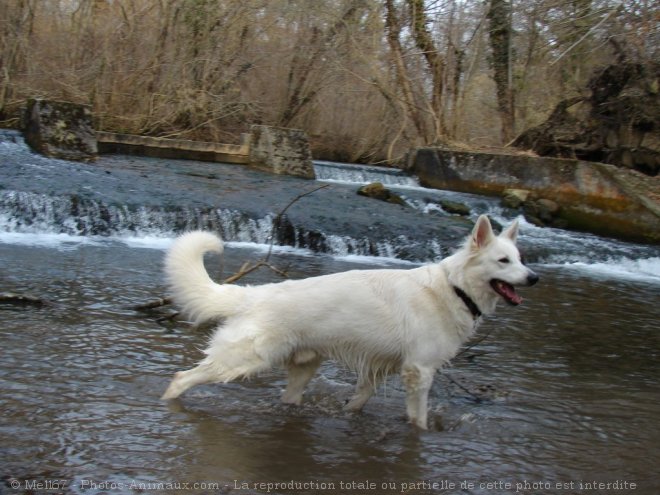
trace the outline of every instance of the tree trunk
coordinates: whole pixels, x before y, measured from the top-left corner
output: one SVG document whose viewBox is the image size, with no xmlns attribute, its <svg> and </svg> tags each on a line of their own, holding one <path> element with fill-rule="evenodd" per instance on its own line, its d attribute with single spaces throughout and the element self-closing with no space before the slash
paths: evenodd
<svg viewBox="0 0 660 495">
<path fill-rule="evenodd" d="M 504 143 L 510 142 L 514 135 L 515 122 L 514 109 L 514 96 L 510 78 L 512 60 L 510 56 L 511 50 L 511 5 L 505 0 L 491 0 L 487 16 L 490 24 L 489 35 L 492 52 L 491 65 L 494 72 L 496 87 L 498 109 L 501 120 L 501 135 Z"/>
<path fill-rule="evenodd" d="M 26 47 L 33 30 L 35 5 L 29 0 L 21 0 L 12 5 L 4 5 L 2 15 L 6 20 L 4 28 L 0 33 L 0 119 L 6 119 L 6 108 L 13 98 L 13 83 L 12 79 L 14 75 L 24 69 L 27 64 L 27 52 Z"/>
<path fill-rule="evenodd" d="M 432 76 L 432 87 L 431 108 L 434 115 L 435 127 L 435 140 L 439 140 L 447 134 L 443 120 L 443 81 L 445 65 L 445 61 L 434 44 L 431 34 L 427 27 L 429 21 L 424 10 L 424 0 L 408 0 L 411 18 L 411 22 L 413 35 L 417 48 L 421 50 L 429 68 Z"/>
<path fill-rule="evenodd" d="M 305 106 L 314 99 L 321 88 L 319 84 L 309 87 L 308 81 L 318 63 L 322 61 L 324 52 L 334 45 L 336 39 L 357 18 L 365 7 L 364 0 L 354 0 L 339 19 L 321 36 L 318 30 L 314 28 L 311 42 L 305 42 L 312 46 L 316 45 L 316 49 L 311 53 L 307 54 L 306 60 L 302 60 L 305 56 L 303 47 L 298 47 L 295 53 L 288 79 L 288 103 L 278 124 L 283 127 L 288 127 Z"/>
<path fill-rule="evenodd" d="M 395 9 L 393 0 L 385 0 L 386 12 L 386 18 L 385 22 L 387 33 L 387 38 L 391 56 L 395 69 L 397 82 L 401 89 L 406 112 L 411 118 L 420 139 L 425 142 L 427 134 L 426 127 L 422 113 L 416 104 L 412 87 L 405 64 L 400 39 L 401 26 Z"/>
</svg>

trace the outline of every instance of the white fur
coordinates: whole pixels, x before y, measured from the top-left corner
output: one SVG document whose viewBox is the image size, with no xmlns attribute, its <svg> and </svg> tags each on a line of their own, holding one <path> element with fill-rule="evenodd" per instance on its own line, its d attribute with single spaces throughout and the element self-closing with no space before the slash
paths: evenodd
<svg viewBox="0 0 660 495">
<path fill-rule="evenodd" d="M 174 399 L 194 385 L 211 382 L 225 382 L 250 376 L 277 366 L 287 367 L 290 380 L 282 398 L 285 403 L 300 404 L 304 389 L 324 359 L 336 359 L 358 372 L 357 391 L 346 407 L 351 410 L 359 410 L 373 394 L 380 380 L 389 373 L 400 372 L 407 391 L 407 411 L 410 421 L 421 428 L 427 428 L 427 397 L 435 372 L 456 355 L 460 347 L 474 332 L 478 323 L 462 300 L 454 293 L 453 284 L 467 293 L 485 314 L 491 313 L 501 298 L 489 285 L 490 278 L 498 278 L 512 284 L 530 284 L 530 270 L 522 264 L 515 245 L 517 221 L 496 238 L 487 218 L 482 215 L 464 246 L 453 255 L 438 263 L 410 270 L 358 270 L 258 286 L 218 285 L 210 279 L 203 265 L 203 253 L 209 251 L 222 252 L 222 241 L 212 234 L 197 232 L 186 234 L 177 240 L 167 256 L 166 271 L 175 301 L 198 322 L 216 318 L 226 319 L 217 328 L 205 352 L 206 356 L 197 367 L 176 374 L 162 399 Z M 509 259 L 508 263 L 498 262 L 505 257 Z"/>
</svg>

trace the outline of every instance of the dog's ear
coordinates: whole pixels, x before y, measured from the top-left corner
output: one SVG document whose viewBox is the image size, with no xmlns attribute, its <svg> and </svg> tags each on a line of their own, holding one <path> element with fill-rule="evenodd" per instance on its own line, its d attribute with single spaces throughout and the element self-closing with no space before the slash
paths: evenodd
<svg viewBox="0 0 660 495">
<path fill-rule="evenodd" d="M 478 219 L 473 229 L 471 237 L 471 245 L 473 249 L 478 249 L 484 247 L 494 240 L 495 237 L 489 220 L 486 215 L 481 215 Z"/>
<path fill-rule="evenodd" d="M 505 230 L 501 232 L 500 236 L 508 238 L 515 243 L 517 239 L 519 228 L 519 222 L 517 218 L 505 229 Z"/>
</svg>

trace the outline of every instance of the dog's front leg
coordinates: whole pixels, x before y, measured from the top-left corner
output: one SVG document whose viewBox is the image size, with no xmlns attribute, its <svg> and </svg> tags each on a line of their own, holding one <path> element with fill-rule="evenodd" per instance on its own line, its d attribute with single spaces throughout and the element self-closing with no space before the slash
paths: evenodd
<svg viewBox="0 0 660 495">
<path fill-rule="evenodd" d="M 428 399 L 428 394 L 431 387 L 435 371 L 434 368 L 411 364 L 403 365 L 401 374 L 403 382 L 406 388 L 406 403 L 409 422 L 422 429 L 427 429 Z"/>
</svg>

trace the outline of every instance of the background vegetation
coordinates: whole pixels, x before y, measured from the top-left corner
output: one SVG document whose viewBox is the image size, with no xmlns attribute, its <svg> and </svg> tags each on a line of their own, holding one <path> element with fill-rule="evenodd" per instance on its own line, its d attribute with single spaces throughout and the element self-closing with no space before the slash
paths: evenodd
<svg viewBox="0 0 660 495">
<path fill-rule="evenodd" d="M 28 97 L 38 96 L 92 104 L 101 130 L 234 143 L 252 122 L 302 128 L 311 136 L 316 157 L 374 162 L 397 158 L 412 146 L 449 142 L 483 147 L 505 144 L 523 130 L 544 120 L 560 100 L 583 93 L 593 70 L 613 63 L 621 56 L 643 65 L 658 59 L 660 12 L 651 0 L 119 0 L 1 0 L 0 9 L 0 126 L 18 126 L 19 109 Z"/>
</svg>

